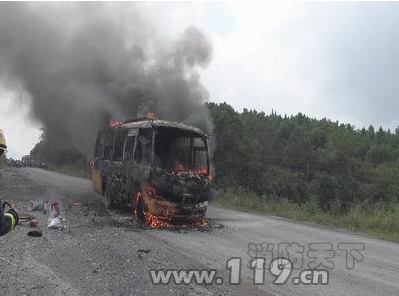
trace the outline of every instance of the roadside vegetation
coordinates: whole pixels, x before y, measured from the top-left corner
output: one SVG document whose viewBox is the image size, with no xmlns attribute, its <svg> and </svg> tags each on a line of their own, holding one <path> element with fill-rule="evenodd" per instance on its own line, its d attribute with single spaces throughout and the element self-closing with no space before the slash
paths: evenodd
<svg viewBox="0 0 399 296">
<path fill-rule="evenodd" d="M 252 191 L 242 188 L 218 189 L 214 203 L 228 208 L 251 213 L 266 214 L 282 217 L 299 221 L 309 221 L 317 224 L 326 225 L 330 225 L 356 232 L 363 233 L 380 238 L 393 241 L 399 241 L 399 222 L 397 218 L 399 215 L 399 204 L 395 203 L 391 204 L 379 203 L 372 207 L 365 205 L 354 205 L 349 211 L 345 212 L 332 213 L 321 210 L 316 196 L 312 196 L 307 202 L 300 204 L 292 202 L 285 198 L 281 198 L 262 196 L 257 195 Z"/>
<path fill-rule="evenodd" d="M 45 129 L 42 129 L 42 134 L 40 140 L 30 152 L 30 156 L 34 159 L 47 164 L 49 170 L 55 171 L 61 173 L 84 178 L 90 178 L 91 175 L 89 162 L 76 148 L 70 147 L 66 148 L 50 140 Z"/>
<path fill-rule="evenodd" d="M 358 129 L 348 124 L 344 124 L 324 118 L 319 120 L 308 117 L 300 113 L 294 116 L 282 116 L 273 111 L 269 114 L 245 109 L 240 113 L 225 103 L 219 104 L 209 103 L 208 106 L 214 122 L 213 157 L 214 182 L 218 193 L 215 201 L 222 205 L 237 209 L 332 225 L 392 240 L 399 241 L 399 222 L 396 218 L 399 212 L 399 128 L 394 131 L 372 127 Z M 90 169 L 88 160 L 74 148 L 60 147 L 50 141 L 44 129 L 41 140 L 31 152 L 31 157 L 47 163 L 50 169 L 77 176 L 90 177 Z"/>
<path fill-rule="evenodd" d="M 226 103 L 220 104 L 209 103 L 209 108 L 214 120 L 216 140 L 216 148 L 213 159 L 215 167 L 215 184 L 218 191 L 216 202 L 229 207 L 254 212 L 271 214 L 301 220 L 308 220 L 320 223 L 333 225 L 354 231 L 358 231 L 392 240 L 399 241 L 399 222 L 397 218 L 399 213 L 399 129 L 392 131 L 372 127 L 357 129 L 348 124 L 343 124 L 326 119 L 319 120 L 310 118 L 300 113 L 295 116 L 282 116 L 272 112 L 268 114 L 251 110 L 236 111 Z"/>
</svg>

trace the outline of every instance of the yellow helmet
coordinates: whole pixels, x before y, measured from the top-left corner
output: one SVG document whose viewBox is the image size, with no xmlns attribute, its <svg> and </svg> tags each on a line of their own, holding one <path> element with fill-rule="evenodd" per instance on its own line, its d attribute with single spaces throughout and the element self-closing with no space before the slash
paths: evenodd
<svg viewBox="0 0 399 296">
<path fill-rule="evenodd" d="M 6 142 L 3 130 L 0 129 L 0 156 L 5 152 L 7 148 L 6 143 Z"/>
</svg>

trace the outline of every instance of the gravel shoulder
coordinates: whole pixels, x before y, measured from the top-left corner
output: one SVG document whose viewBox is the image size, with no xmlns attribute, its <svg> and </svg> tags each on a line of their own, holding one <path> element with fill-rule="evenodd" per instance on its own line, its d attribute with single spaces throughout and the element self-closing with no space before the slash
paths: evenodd
<svg viewBox="0 0 399 296">
<path fill-rule="evenodd" d="M 149 269 L 174 269 L 193 268 L 202 269 L 208 266 L 178 251 L 167 242 L 153 236 L 158 230 L 144 229 L 133 220 L 131 214 L 105 210 L 101 196 L 93 192 L 90 183 L 86 180 L 35 169 L 12 169 L 8 168 L 1 171 L 2 186 L 0 192 L 0 199 L 13 201 L 21 214 L 33 214 L 39 222 L 39 227 L 43 232 L 43 237 L 37 238 L 27 236 L 27 232 L 33 229 L 25 225 L 18 226 L 13 232 L 0 238 L 0 295 L 7 295 L 215 295 L 242 295 L 243 291 L 240 287 L 185 285 L 154 285 L 150 282 Z M 63 231 L 46 229 L 47 216 L 39 212 L 28 212 L 28 204 L 30 200 L 46 200 L 59 200 L 67 228 Z M 139 250 L 149 251 L 148 253 Z"/>
</svg>

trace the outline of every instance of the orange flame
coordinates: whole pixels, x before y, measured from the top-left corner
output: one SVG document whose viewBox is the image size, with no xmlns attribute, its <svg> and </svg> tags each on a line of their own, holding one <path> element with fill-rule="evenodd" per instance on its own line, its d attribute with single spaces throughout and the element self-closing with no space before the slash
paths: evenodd
<svg viewBox="0 0 399 296">
<path fill-rule="evenodd" d="M 176 172 L 180 172 L 184 171 L 184 167 L 182 163 L 180 162 L 175 162 L 175 170 Z"/>
<path fill-rule="evenodd" d="M 176 163 L 175 161 L 174 171 L 169 172 L 169 174 L 173 176 L 175 175 L 179 176 L 181 173 L 186 171 L 189 173 L 196 173 L 200 175 L 208 176 L 208 180 L 212 180 L 213 177 L 211 172 L 210 171 L 208 175 L 208 169 L 205 167 L 200 167 L 199 169 L 195 170 L 185 169 L 183 163 L 178 161 Z"/>
<path fill-rule="evenodd" d="M 166 210 L 161 213 L 151 213 L 145 209 L 143 213 L 144 215 L 144 224 L 151 228 L 175 228 L 176 226 L 172 221 L 176 213 L 172 210 Z M 190 222 L 182 225 L 179 224 L 178 226 L 183 228 L 192 227 L 202 227 L 207 225 L 207 222 L 204 218 L 199 220 L 190 220 L 184 222 Z M 144 190 L 148 195 L 152 197 L 156 197 L 157 193 L 157 189 L 151 186 L 146 186 Z M 136 207 L 135 216 L 138 217 L 138 213 L 137 211 L 141 196 L 142 197 L 141 193 L 137 193 L 134 198 Z"/>
<path fill-rule="evenodd" d="M 197 225 L 200 226 L 207 226 L 208 224 L 207 220 L 203 219 L 198 221 L 197 220 Z"/>
<path fill-rule="evenodd" d="M 175 226 L 167 219 L 163 218 L 162 218 L 150 213 L 146 213 L 146 225 L 152 228 L 171 228 Z"/>
<path fill-rule="evenodd" d="M 157 228 L 173 228 L 177 227 L 181 228 L 198 227 L 204 227 L 208 225 L 208 223 L 206 219 L 194 220 L 188 220 L 183 224 L 173 224 L 171 218 L 174 216 L 169 216 L 169 218 L 160 217 L 154 214 L 148 213 L 146 213 L 146 224 L 148 227 L 156 229 Z"/>
</svg>

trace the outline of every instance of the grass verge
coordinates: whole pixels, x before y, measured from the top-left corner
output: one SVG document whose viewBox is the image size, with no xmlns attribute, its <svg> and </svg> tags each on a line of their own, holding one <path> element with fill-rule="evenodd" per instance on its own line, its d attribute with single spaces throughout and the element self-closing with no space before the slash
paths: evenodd
<svg viewBox="0 0 399 296">
<path fill-rule="evenodd" d="M 375 237 L 397 242 L 399 242 L 399 203 L 387 204 L 377 204 L 372 208 L 366 208 L 359 205 L 355 206 L 345 214 L 329 214 L 319 209 L 318 200 L 314 198 L 310 198 L 308 202 L 302 205 L 291 202 L 286 199 L 274 199 L 263 196 L 259 196 L 252 192 L 241 188 L 227 188 L 218 191 L 214 202 L 224 207 L 252 213 L 267 214 L 303 221 L 309 221 L 320 224 L 327 225 L 332 225 L 341 228 L 370 235 Z"/>
</svg>

